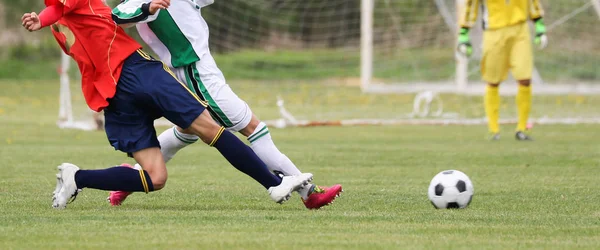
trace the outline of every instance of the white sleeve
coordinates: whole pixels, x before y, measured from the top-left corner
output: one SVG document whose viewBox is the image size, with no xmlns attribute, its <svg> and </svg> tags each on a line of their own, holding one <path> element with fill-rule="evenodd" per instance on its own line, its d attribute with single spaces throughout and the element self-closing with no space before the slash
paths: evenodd
<svg viewBox="0 0 600 250">
<path fill-rule="evenodd" d="M 124 1 L 122 0 L 121 3 L 112 10 L 112 17 L 114 21 L 118 24 L 125 24 L 142 23 L 151 22 L 155 20 L 159 14 L 160 10 L 153 15 L 150 14 L 149 9 L 150 4 L 153 0 L 132 0 Z"/>
<path fill-rule="evenodd" d="M 206 6 L 210 5 L 214 3 L 214 0 L 195 0 L 196 4 L 201 8 L 202 8 Z"/>
</svg>

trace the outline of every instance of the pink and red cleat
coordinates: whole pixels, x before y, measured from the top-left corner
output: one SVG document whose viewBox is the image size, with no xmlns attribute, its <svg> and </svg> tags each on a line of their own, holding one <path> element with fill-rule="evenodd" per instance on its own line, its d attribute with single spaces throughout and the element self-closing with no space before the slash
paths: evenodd
<svg viewBox="0 0 600 250">
<path fill-rule="evenodd" d="M 341 192 L 343 192 L 342 186 L 338 184 L 330 187 L 320 187 L 315 185 L 313 192 L 310 194 L 306 200 L 302 199 L 305 206 L 309 209 L 318 209 L 324 206 L 331 204 L 335 199 L 335 198 L 339 197 Z"/>
</svg>

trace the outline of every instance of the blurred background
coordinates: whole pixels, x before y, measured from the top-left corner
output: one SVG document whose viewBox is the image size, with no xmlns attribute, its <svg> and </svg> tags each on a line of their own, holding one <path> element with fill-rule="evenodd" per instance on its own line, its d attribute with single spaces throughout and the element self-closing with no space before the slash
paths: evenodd
<svg viewBox="0 0 600 250">
<path fill-rule="evenodd" d="M 286 112 L 298 120 L 315 121 L 335 121 L 343 119 L 382 119 L 413 123 L 450 122 L 481 123 L 484 116 L 482 101 L 483 85 L 480 81 L 479 68 L 481 31 L 479 26 L 473 33 L 475 52 L 466 69 L 468 86 L 457 87 L 457 61 L 455 54 L 457 8 L 462 0 L 375 0 L 373 9 L 369 14 L 373 16 L 373 24 L 369 29 L 361 31 L 361 0 L 216 0 L 214 4 L 203 9 L 202 13 L 210 27 L 210 47 L 219 66 L 236 92 L 248 101 L 262 118 L 275 120 L 282 118 L 282 108 L 277 106 L 277 100 L 283 100 Z M 600 79 L 600 41 L 600 5 L 597 0 L 548 0 L 544 2 L 550 45 L 545 51 L 535 51 L 536 72 L 534 90 L 540 92 L 535 96 L 532 122 L 596 122 L 600 116 L 596 108 L 600 101 L 598 95 Z M 28 82 L 42 86 L 58 104 L 61 61 L 61 51 L 48 30 L 29 34 L 20 25 L 20 16 L 25 12 L 42 10 L 42 0 L 0 0 L 0 81 L 21 83 Z M 72 66 L 68 74 L 71 84 L 72 109 L 75 116 L 88 115 L 77 84 L 78 76 L 76 67 Z M 361 77 L 361 37 L 367 31 L 372 37 L 372 60 L 366 60 L 373 73 L 366 83 Z M 511 90 L 515 84 L 511 79 L 502 88 L 506 90 L 501 113 L 504 121 L 510 122 L 517 116 Z M 127 32 L 137 38 L 136 30 L 132 28 Z M 107 1 L 113 6 L 119 1 Z"/>
</svg>

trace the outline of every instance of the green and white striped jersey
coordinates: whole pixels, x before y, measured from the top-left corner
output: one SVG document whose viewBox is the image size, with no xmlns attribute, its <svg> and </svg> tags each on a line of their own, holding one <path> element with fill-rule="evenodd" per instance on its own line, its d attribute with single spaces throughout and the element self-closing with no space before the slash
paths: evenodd
<svg viewBox="0 0 600 250">
<path fill-rule="evenodd" d="M 199 61 L 205 53 L 209 53 L 209 29 L 207 24 L 201 15 L 200 10 L 203 7 L 212 4 L 215 0 L 171 0 L 170 8 L 157 11 L 154 15 L 150 15 L 149 11 L 149 7 L 151 0 L 126 0 L 113 9 L 113 18 L 118 24 L 133 23 L 137 23 L 136 27 L 141 37 L 161 59 L 171 67 L 183 67 Z"/>
</svg>

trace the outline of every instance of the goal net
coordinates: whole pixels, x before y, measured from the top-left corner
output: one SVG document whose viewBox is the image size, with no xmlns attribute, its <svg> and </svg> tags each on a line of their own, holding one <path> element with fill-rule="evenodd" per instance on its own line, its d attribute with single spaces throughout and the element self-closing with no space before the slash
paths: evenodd
<svg viewBox="0 0 600 250">
<path fill-rule="evenodd" d="M 457 31 L 457 11 L 464 0 L 433 0 L 429 1 L 407 0 L 226 0 L 217 1 L 201 11 L 210 26 L 210 48 L 219 66 L 236 93 L 248 102 L 256 114 L 276 126 L 293 125 L 430 124 L 485 124 L 485 117 L 482 97 L 485 85 L 480 79 L 479 67 L 482 32 L 479 25 L 471 32 L 475 51 L 474 56 L 468 61 L 456 56 L 454 51 Z M 600 113 L 596 110 L 600 102 L 600 46 L 597 37 L 600 32 L 600 3 L 596 0 L 568 0 L 556 1 L 542 0 L 546 11 L 545 21 L 548 29 L 549 47 L 542 51 L 535 50 L 534 97 L 531 121 L 537 123 L 600 123 Z M 512 78 L 501 85 L 502 103 L 500 112 L 502 123 L 514 123 L 517 115 L 514 95 L 517 86 Z"/>
</svg>

